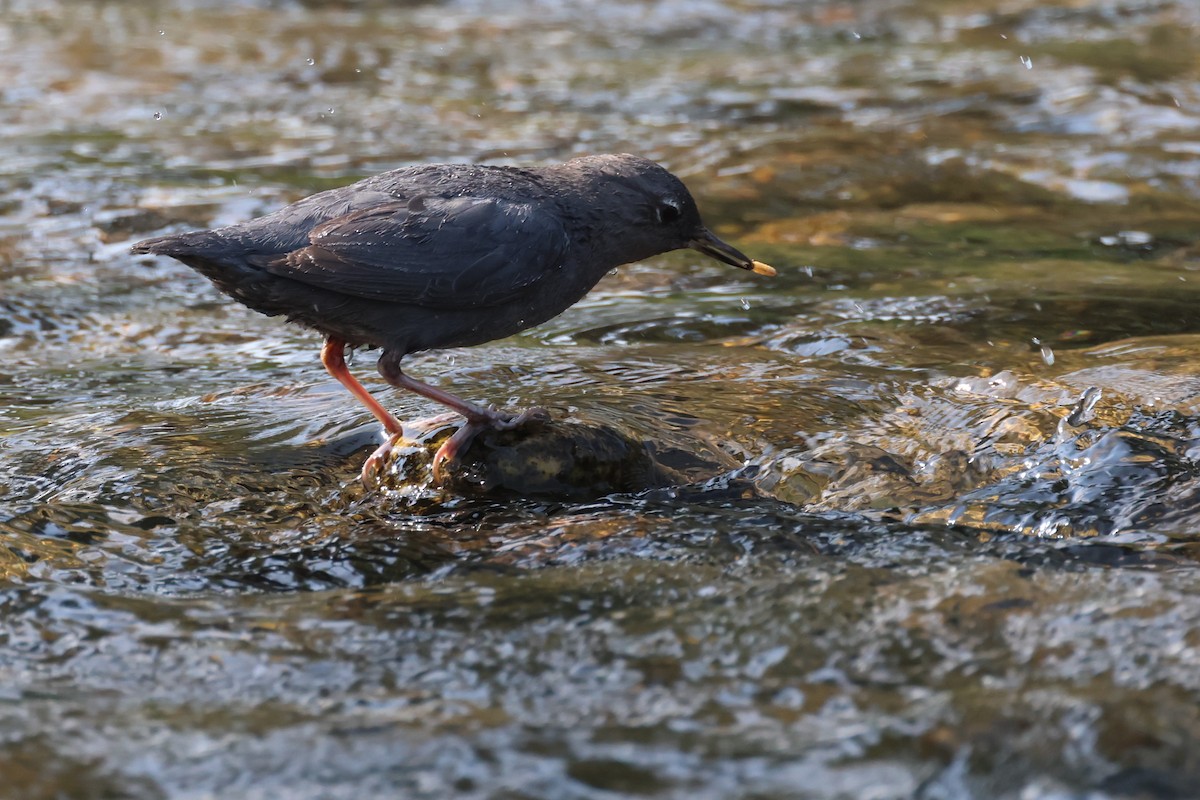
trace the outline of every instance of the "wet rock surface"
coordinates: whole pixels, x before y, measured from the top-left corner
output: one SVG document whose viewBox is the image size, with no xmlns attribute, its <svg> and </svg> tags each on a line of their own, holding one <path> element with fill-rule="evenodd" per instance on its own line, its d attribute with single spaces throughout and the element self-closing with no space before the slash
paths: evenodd
<svg viewBox="0 0 1200 800">
<path fill-rule="evenodd" d="M 501 499 L 540 498 L 563 500 L 590 500 L 616 493 L 631 493 L 683 484 L 698 478 L 710 478 L 735 466 L 731 458 L 709 463 L 690 451 L 638 439 L 616 427 L 568 421 L 551 421 L 503 431 L 490 429 L 477 436 L 460 456 L 445 463 L 439 489 L 450 495 Z M 398 441 L 381 474 L 375 477 L 380 487 L 405 493 L 433 482 L 432 459 L 439 445 L 459 428 L 461 421 L 446 420 L 406 425 L 406 436 Z"/>
</svg>

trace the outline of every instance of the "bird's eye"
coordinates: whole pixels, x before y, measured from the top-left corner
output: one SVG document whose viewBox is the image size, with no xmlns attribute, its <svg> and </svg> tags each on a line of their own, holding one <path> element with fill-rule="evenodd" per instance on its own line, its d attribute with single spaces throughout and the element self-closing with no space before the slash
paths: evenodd
<svg viewBox="0 0 1200 800">
<path fill-rule="evenodd" d="M 667 224 L 675 222 L 681 215 L 681 211 L 678 205 L 673 201 L 665 201 L 657 207 L 656 212 L 657 218 L 660 223 Z"/>
</svg>

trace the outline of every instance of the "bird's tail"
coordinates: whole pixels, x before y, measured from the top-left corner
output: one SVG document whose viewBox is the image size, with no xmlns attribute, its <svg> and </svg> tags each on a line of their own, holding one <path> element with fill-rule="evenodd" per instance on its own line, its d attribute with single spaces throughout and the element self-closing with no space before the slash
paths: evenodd
<svg viewBox="0 0 1200 800">
<path fill-rule="evenodd" d="M 247 261 L 244 254 L 237 245 L 218 230 L 201 230 L 147 239 L 131 246 L 132 253 L 162 255 L 174 258 L 205 276 L 222 291 L 250 307 L 263 313 L 273 315 L 287 310 L 277 304 L 270 276 Z"/>
<path fill-rule="evenodd" d="M 206 254 L 221 250 L 221 245 L 225 243 L 224 238 L 217 231 L 203 230 L 157 237 L 138 242 L 131 247 L 131 251 L 136 254 L 155 254 L 175 257 Z"/>
</svg>

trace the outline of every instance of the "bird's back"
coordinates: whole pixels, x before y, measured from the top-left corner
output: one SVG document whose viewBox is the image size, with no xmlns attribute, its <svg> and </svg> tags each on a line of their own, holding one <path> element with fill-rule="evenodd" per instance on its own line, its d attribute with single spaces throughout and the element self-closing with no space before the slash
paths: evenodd
<svg viewBox="0 0 1200 800">
<path fill-rule="evenodd" d="M 537 176 L 528 170 L 508 167 L 446 164 L 402 168 L 378 174 L 349 185 L 316 193 L 271 213 L 245 222 L 210 230 L 181 233 L 146 240 L 133 245 L 133 252 L 165 255 L 173 257 L 190 256 L 224 260 L 236 256 L 279 254 L 302 248 L 309 243 L 309 233 L 318 225 L 349 213 L 382 204 L 428 196 L 455 196 L 474 191 L 488 192 L 498 197 L 538 198 L 545 195 L 538 186 Z"/>
<path fill-rule="evenodd" d="M 435 199 L 479 194 L 495 202 L 545 203 L 547 197 L 535 172 L 519 168 L 446 164 L 402 168 L 370 177 L 353 184 L 317 193 L 264 216 L 222 228 L 181 233 L 146 240 L 133 245 L 133 252 L 171 256 L 201 273 L 226 294 L 254 310 L 270 316 L 279 315 L 355 344 L 389 346 L 408 351 L 461 344 L 457 329 L 477 327 L 476 322 L 454 314 L 452 309 L 431 316 L 418 296 L 406 304 L 404 297 L 358 296 L 342 291 L 337 280 L 320 280 L 301 269 L 284 269 L 288 257 L 312 250 L 314 231 L 343 219 L 352 220 L 375 209 L 414 209 L 414 217 Z M 446 243 L 456 231 L 449 230 L 443 236 L 439 257 L 419 263 L 425 280 L 435 281 L 442 270 L 454 281 L 463 265 Z M 438 233 L 413 224 L 408 232 L 400 230 L 406 215 L 396 214 L 391 228 L 382 232 L 396 237 L 410 236 L 414 242 Z M 381 286 L 389 277 L 403 278 L 404 264 L 398 259 L 395 267 L 376 265 Z M 457 233 L 461 251 L 469 254 L 479 235 L 465 229 Z M 487 341 L 486 324 L 466 337 Z M 430 316 L 442 317 L 442 333 L 430 327 Z M 379 250 L 377 234 L 365 242 Z M 444 221 L 435 221 L 436 228 L 446 227 Z M 351 260 L 344 265 L 362 267 Z M 528 259 L 530 253 L 514 253 Z M 487 313 L 475 313 L 486 321 Z"/>
</svg>

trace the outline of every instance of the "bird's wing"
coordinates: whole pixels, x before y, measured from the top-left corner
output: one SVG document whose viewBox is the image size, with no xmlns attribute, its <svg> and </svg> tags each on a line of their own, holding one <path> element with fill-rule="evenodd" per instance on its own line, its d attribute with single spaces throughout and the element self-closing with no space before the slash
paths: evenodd
<svg viewBox="0 0 1200 800">
<path fill-rule="evenodd" d="M 479 197 L 427 198 L 370 206 L 321 223 L 309 233 L 310 245 L 284 254 L 252 257 L 251 262 L 271 273 L 313 286 L 367 299 L 440 308 L 492 307 L 512 300 L 563 265 L 569 239 L 559 219 L 531 204 Z"/>
</svg>

